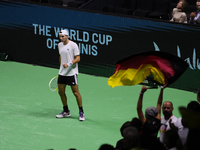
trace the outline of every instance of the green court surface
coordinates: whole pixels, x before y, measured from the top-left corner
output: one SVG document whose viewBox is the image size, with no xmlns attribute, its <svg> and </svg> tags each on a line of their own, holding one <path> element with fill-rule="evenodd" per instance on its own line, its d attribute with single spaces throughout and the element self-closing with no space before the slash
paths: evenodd
<svg viewBox="0 0 200 150">
<path fill-rule="evenodd" d="M 107 82 L 108 78 L 93 76 L 80 73 L 78 77 L 79 83 L 79 89 L 83 99 L 83 106 L 85 113 L 86 120 L 83 122 L 78 121 L 78 109 L 75 98 L 70 89 L 69 86 L 66 91 L 68 98 L 69 109 L 71 110 L 71 118 L 56 119 L 55 116 L 62 111 L 62 105 L 58 93 L 50 91 L 48 87 L 48 84 L 51 78 L 57 75 L 58 69 L 37 66 L 9 61 L 5 62 L 0 60 L 0 113 L 1 117 L 0 122 L 0 150 L 44 150 L 48 149 L 61 150 L 67 150 L 71 148 L 75 148 L 78 150 L 98 150 L 101 144 L 107 143 L 115 146 L 116 143 L 121 137 L 119 129 L 124 122 L 130 120 L 134 117 L 137 117 L 136 107 L 141 85 L 131 86 L 123 86 L 112 88 L 108 86 Z M 190 100 L 196 100 L 196 94 L 189 92 L 170 88 L 166 88 L 164 92 L 164 101 L 169 100 L 173 102 L 174 106 L 174 113 L 177 117 L 181 117 L 178 110 L 178 106 L 186 106 Z M 144 96 L 143 110 L 150 106 L 156 106 L 156 103 L 160 88 L 156 89 L 149 89 Z"/>
</svg>

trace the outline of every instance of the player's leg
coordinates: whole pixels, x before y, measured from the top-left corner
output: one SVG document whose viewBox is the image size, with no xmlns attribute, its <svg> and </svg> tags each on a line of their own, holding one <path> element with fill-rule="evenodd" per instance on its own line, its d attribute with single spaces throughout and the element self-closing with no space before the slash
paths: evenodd
<svg viewBox="0 0 200 150">
<path fill-rule="evenodd" d="M 82 98 L 78 88 L 78 85 L 73 85 L 75 86 L 71 86 L 72 91 L 73 93 L 76 98 L 77 103 L 79 107 L 82 107 Z"/>
<path fill-rule="evenodd" d="M 76 98 L 77 103 L 79 107 L 79 119 L 80 121 L 84 121 L 85 119 L 85 118 L 82 105 L 82 98 L 78 88 L 78 87 L 77 83 L 76 85 L 71 86 L 72 91 L 74 95 Z"/>
<path fill-rule="evenodd" d="M 58 84 L 58 92 L 62 102 L 63 106 L 67 106 L 67 98 L 65 93 L 66 85 L 64 84 Z"/>
<path fill-rule="evenodd" d="M 68 108 L 67 101 L 67 97 L 65 93 L 66 85 L 67 84 L 59 84 L 58 82 L 58 92 L 63 105 L 63 111 L 58 115 L 56 115 L 56 118 L 60 118 L 67 117 L 71 116 L 70 112 Z M 60 83 L 60 80 L 59 81 Z"/>
</svg>

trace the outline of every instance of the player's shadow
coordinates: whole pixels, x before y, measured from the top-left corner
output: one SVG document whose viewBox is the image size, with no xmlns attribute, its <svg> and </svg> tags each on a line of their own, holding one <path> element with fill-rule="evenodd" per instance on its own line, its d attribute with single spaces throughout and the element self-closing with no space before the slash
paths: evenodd
<svg viewBox="0 0 200 150">
<path fill-rule="evenodd" d="M 56 118 L 54 117 L 62 111 L 58 109 L 47 108 L 40 111 L 37 111 L 33 112 L 33 111 L 28 113 L 28 115 L 35 117 L 42 118 Z M 71 115 L 69 118 L 70 119 L 71 118 L 72 119 L 76 118 L 77 120 L 78 115 L 76 116 Z M 64 118 L 59 118 L 62 119 L 66 119 Z"/>
</svg>

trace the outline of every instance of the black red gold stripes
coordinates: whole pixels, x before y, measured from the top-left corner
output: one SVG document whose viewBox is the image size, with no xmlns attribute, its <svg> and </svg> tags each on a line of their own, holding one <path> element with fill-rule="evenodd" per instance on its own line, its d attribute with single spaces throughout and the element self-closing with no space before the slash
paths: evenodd
<svg viewBox="0 0 200 150">
<path fill-rule="evenodd" d="M 151 73 L 153 76 L 154 80 L 163 85 L 167 83 L 170 84 L 180 77 L 181 74 L 187 69 L 188 65 L 185 61 L 178 57 L 168 53 L 157 51 L 150 51 L 148 52 L 142 53 L 130 56 L 118 61 L 116 64 L 116 69 L 114 75 L 111 76 L 108 81 L 108 85 L 112 87 L 118 86 L 131 85 L 135 85 L 143 82 L 147 76 L 148 77 Z"/>
</svg>

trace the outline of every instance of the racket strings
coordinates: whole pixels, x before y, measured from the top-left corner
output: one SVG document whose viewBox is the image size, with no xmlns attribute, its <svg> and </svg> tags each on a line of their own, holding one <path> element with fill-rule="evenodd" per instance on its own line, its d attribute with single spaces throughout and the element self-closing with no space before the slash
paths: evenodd
<svg viewBox="0 0 200 150">
<path fill-rule="evenodd" d="M 58 77 L 54 77 L 51 81 L 50 80 L 49 87 L 51 91 L 56 91 L 58 87 L 57 83 Z"/>
</svg>

